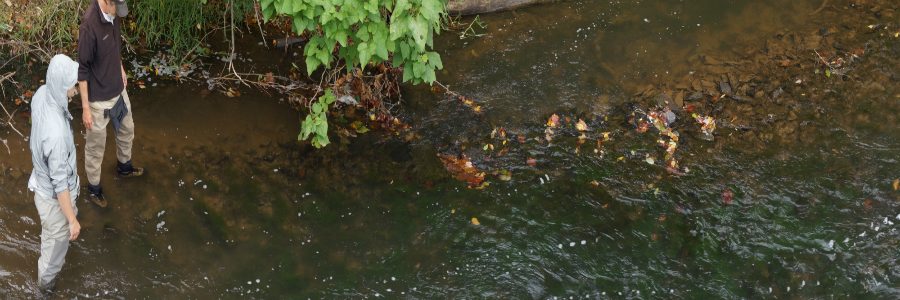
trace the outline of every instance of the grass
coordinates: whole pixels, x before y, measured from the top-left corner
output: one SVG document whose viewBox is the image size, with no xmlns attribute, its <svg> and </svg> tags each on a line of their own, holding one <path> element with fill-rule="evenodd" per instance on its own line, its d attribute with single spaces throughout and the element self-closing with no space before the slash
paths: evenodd
<svg viewBox="0 0 900 300">
<path fill-rule="evenodd" d="M 253 12 L 255 0 L 129 0 L 130 13 L 123 28 L 127 43 L 131 46 L 157 50 L 164 48 L 174 55 L 183 55 L 190 51 L 209 32 L 231 25 L 230 18 L 224 18 L 230 11 L 229 7 L 233 4 L 235 16 L 243 16 Z M 46 63 L 55 53 L 65 53 L 76 57 L 78 31 L 83 11 L 95 0 L 2 0 L 0 4 L 0 57 L 4 62 L 20 56 L 26 59 L 33 58 Z M 223 20 L 230 21 L 223 25 Z"/>
</svg>

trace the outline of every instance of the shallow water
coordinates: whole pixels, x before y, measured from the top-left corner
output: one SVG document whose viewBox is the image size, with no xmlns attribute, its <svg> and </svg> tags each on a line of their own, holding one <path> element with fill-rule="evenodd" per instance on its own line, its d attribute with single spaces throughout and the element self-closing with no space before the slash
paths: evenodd
<svg viewBox="0 0 900 300">
<path fill-rule="evenodd" d="M 249 93 L 235 99 L 204 92 L 202 88 L 170 84 L 131 92 L 137 125 L 135 161 L 149 168 L 149 175 L 133 181 L 113 177 L 114 150 L 108 146 L 103 183 L 111 198 L 110 207 L 102 210 L 79 200 L 82 236 L 70 251 L 58 285 L 62 297 L 147 298 L 278 298 L 282 297 L 539 298 L 783 298 L 895 298 L 900 296 L 900 195 L 890 185 L 900 174 L 897 158 L 900 142 L 896 83 L 881 92 L 836 89 L 837 96 L 817 102 L 828 117 L 799 116 L 810 121 L 795 139 L 783 139 L 763 146 L 734 130 L 720 129 L 713 143 L 686 134 L 678 155 L 688 174 L 674 177 L 659 166 L 644 163 L 644 154 L 658 155 L 652 134 L 637 135 L 617 111 L 636 87 L 680 78 L 692 70 L 691 56 L 740 52 L 783 29 L 806 31 L 808 12 L 818 7 L 819 1 L 757 1 L 623 2 L 573 1 L 481 17 L 488 26 L 485 37 L 461 40 L 449 32 L 437 41 L 447 69 L 437 77 L 454 90 L 475 98 L 485 107 L 482 115 L 419 87 L 406 90 L 404 115 L 416 129 L 413 142 L 374 132 L 346 141 L 340 139 L 321 152 L 295 142 L 300 115 L 264 94 Z M 3 178 L 0 216 L 0 293 L 25 298 L 33 291 L 39 222 L 29 194 L 23 190 L 27 176 Z M 450 178 L 435 153 L 449 151 L 469 152 L 480 169 L 512 171 L 510 182 L 489 175 L 490 187 L 476 191 Z M 592 135 L 607 130 L 614 136 L 596 155 L 590 142 L 580 147 L 572 134 L 561 133 L 553 143 L 540 143 L 549 114 L 591 118 Z M 9 138 L 14 153 L 4 166 L 28 170 L 28 157 L 20 141 Z M 512 140 L 506 147 L 488 137 L 499 126 L 529 138 L 525 145 Z M 488 141 L 509 149 L 504 156 L 476 156 Z M 733 205 L 723 205 L 721 193 L 726 189 L 734 191 Z M 885 56 L 898 55 L 897 40 L 889 41 Z M 897 67 L 869 65 L 870 71 L 897 72 Z M 529 156 L 537 159 L 535 167 L 524 163 Z"/>
</svg>

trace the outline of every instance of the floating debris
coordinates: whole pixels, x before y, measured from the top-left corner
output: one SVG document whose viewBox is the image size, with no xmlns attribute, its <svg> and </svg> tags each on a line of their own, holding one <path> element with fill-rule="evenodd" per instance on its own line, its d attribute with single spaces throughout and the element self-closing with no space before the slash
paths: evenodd
<svg viewBox="0 0 900 300">
<path fill-rule="evenodd" d="M 456 179 L 468 183 L 468 188 L 482 188 L 486 186 L 486 183 L 484 179 L 485 173 L 478 170 L 467 156 L 461 155 L 438 154 L 438 156 L 444 165 L 448 172 L 452 174 Z"/>
</svg>

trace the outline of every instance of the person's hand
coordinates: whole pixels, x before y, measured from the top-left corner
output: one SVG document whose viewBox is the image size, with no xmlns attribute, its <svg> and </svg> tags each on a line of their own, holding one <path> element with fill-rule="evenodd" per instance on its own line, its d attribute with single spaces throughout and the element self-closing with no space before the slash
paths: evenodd
<svg viewBox="0 0 900 300">
<path fill-rule="evenodd" d="M 127 80 L 127 75 L 123 67 L 122 70 L 122 75 L 123 87 L 126 88 L 127 88 L 128 83 Z"/>
<path fill-rule="evenodd" d="M 69 231 L 70 235 L 69 240 L 72 241 L 76 240 L 80 233 L 80 229 L 81 229 L 80 223 L 76 220 L 73 222 L 69 222 Z"/>
<path fill-rule="evenodd" d="M 83 123 L 87 131 L 92 130 L 92 128 L 93 122 L 91 113 L 90 108 L 88 108 L 83 111 Z"/>
</svg>

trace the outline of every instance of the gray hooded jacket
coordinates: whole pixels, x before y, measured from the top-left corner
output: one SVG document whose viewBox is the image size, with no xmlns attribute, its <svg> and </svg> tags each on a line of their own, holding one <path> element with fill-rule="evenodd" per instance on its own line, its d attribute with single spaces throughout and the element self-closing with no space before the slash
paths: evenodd
<svg viewBox="0 0 900 300">
<path fill-rule="evenodd" d="M 51 59 L 46 76 L 46 84 L 40 87 L 34 95 L 31 102 L 32 124 L 30 139 L 30 146 L 32 153 L 33 170 L 28 183 L 28 188 L 46 199 L 57 199 L 57 194 L 68 189 L 73 203 L 77 196 L 80 184 L 76 164 L 76 151 L 71 124 L 72 116 L 68 110 L 68 102 L 67 91 L 77 83 L 78 69 L 78 64 L 66 55 L 56 55 Z"/>
</svg>

